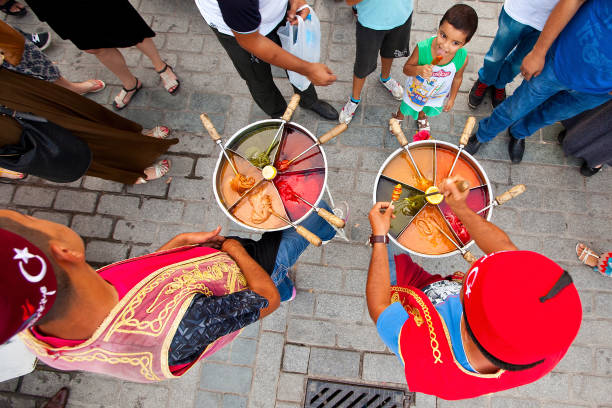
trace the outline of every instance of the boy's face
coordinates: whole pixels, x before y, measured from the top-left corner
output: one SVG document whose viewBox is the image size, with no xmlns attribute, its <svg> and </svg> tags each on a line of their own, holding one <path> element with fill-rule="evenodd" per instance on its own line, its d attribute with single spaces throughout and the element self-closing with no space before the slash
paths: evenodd
<svg viewBox="0 0 612 408">
<path fill-rule="evenodd" d="M 459 49 L 465 45 L 467 36 L 465 32 L 457 29 L 445 20 L 440 26 L 437 33 L 437 36 L 434 41 L 434 51 L 436 55 L 441 55 L 445 57 L 449 55 L 454 55 L 457 51 Z"/>
</svg>

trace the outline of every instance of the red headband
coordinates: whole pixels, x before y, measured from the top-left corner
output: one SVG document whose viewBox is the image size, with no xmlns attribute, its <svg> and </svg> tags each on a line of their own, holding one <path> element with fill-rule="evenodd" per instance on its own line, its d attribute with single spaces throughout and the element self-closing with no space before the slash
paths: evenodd
<svg viewBox="0 0 612 408">
<path fill-rule="evenodd" d="M 4 229 L 0 229 L 0 262 L 2 266 L 0 292 L 0 345 L 19 332 L 33 325 L 50 310 L 56 298 L 57 284 L 53 268 L 45 254 L 36 246 L 22 237 Z"/>
</svg>

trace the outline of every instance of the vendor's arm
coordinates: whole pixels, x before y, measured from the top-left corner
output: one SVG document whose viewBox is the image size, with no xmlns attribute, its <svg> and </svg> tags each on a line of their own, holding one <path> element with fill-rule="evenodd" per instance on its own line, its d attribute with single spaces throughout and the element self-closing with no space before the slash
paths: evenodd
<svg viewBox="0 0 612 408">
<path fill-rule="evenodd" d="M 269 303 L 267 307 L 261 310 L 260 314 L 260 318 L 265 317 L 277 309 L 280 304 L 280 296 L 278 291 L 271 278 L 261 266 L 251 257 L 240 243 L 233 239 L 225 239 L 220 249 L 227 253 L 236 263 L 245 277 L 249 288 L 256 293 L 267 299 Z"/>
<path fill-rule="evenodd" d="M 561 32 L 586 0 L 560 0 L 551 12 L 538 39 L 533 48 L 524 58 L 521 67 L 521 72 L 526 80 L 530 80 L 532 76 L 538 76 L 544 68 L 546 55 L 548 51 Z"/>
<path fill-rule="evenodd" d="M 201 232 L 183 233 L 176 236 L 157 250 L 162 251 L 190 245 L 199 245 L 211 247 L 216 249 L 220 249 L 225 237 L 219 235 L 221 228 L 219 225 L 215 230 L 208 232 Z"/>
<path fill-rule="evenodd" d="M 455 214 L 466 228 L 468 232 L 482 251 L 486 254 L 507 250 L 517 250 L 517 248 L 512 242 L 506 233 L 495 225 L 476 213 L 467 206 L 466 201 L 469 191 L 459 192 L 455 184 L 459 178 L 454 176 L 445 180 L 441 183 L 440 190 L 445 196 L 445 200 Z"/>
<path fill-rule="evenodd" d="M 366 289 L 366 296 L 369 313 L 373 321 L 376 323 L 380 314 L 390 305 L 390 275 L 386 243 L 375 243 L 372 248 L 372 253 L 369 268 Z M 390 227 L 390 222 L 393 215 L 393 206 L 389 206 L 389 203 L 379 202 L 374 205 L 369 214 L 369 218 L 373 235 L 386 235 Z M 387 208 L 384 213 L 379 212 L 381 208 Z"/>
</svg>

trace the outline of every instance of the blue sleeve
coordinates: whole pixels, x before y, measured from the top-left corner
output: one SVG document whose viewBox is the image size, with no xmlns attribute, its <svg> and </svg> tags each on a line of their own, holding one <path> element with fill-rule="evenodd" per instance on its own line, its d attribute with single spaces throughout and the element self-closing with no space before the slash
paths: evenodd
<svg viewBox="0 0 612 408">
<path fill-rule="evenodd" d="M 409 316 L 403 307 L 399 302 L 394 302 L 385 309 L 379 316 L 376 324 L 379 335 L 387 347 L 402 361 L 399 355 L 399 348 L 398 344 L 400 332 L 405 322 L 408 320 Z"/>
</svg>

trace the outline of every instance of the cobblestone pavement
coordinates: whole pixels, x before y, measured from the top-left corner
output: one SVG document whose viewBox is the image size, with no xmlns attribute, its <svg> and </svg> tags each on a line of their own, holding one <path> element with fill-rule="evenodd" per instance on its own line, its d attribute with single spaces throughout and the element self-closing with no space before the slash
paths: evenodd
<svg viewBox="0 0 612 408">
<path fill-rule="evenodd" d="M 351 203 L 350 242 L 336 240 L 321 249 L 308 248 L 293 272 L 298 289 L 297 298 L 258 324 L 247 327 L 237 340 L 178 380 L 157 385 L 142 385 L 79 372 L 61 373 L 42 367 L 21 379 L 0 383 L 0 406 L 33 407 L 66 384 L 72 389 L 69 407 L 233 407 L 292 408 L 302 406 L 307 377 L 405 387 L 399 361 L 383 346 L 367 313 L 364 292 L 370 249 L 362 244 L 370 232 L 367 218 L 375 175 L 385 158 L 398 147 L 386 130 L 387 118 L 398 105 L 372 75 L 367 81 L 362 103 L 348 131 L 325 148 L 329 164 L 329 185 L 336 200 L 346 199 Z M 167 156 L 172 159 L 171 182 L 160 181 L 132 187 L 89 177 L 64 186 L 31 177 L 25 182 L 0 182 L 0 206 L 69 225 L 86 239 L 88 261 L 100 265 L 151 251 L 179 232 L 211 229 L 220 222 L 227 233 L 246 233 L 225 219 L 212 194 L 211 175 L 219 153 L 203 131 L 197 115 L 207 111 L 220 132 L 226 136 L 265 115 L 253 103 L 244 84 L 191 0 L 132 0 L 157 33 L 155 41 L 167 62 L 174 66 L 183 84 L 177 96 L 170 96 L 160 87 L 158 77 L 138 51 L 124 51 L 129 65 L 146 86 L 122 114 L 147 126 L 168 124 L 180 140 Z M 572 274 L 583 300 L 584 322 L 574 345 L 555 371 L 537 383 L 482 398 L 452 403 L 417 393 L 416 407 L 612 407 L 612 280 L 601 277 L 577 262 L 573 245 L 582 240 L 598 250 L 612 249 L 612 172 L 607 169 L 589 180 L 580 176 L 575 159 L 565 158 L 555 139 L 561 125 L 553 125 L 528 138 L 524 163 L 511 166 L 506 151 L 507 136 L 502 135 L 482 148 L 478 158 L 498 193 L 519 182 L 528 185 L 527 193 L 493 212 L 493 221 L 508 232 L 519 248 L 539 251 L 559 262 Z M 318 89 L 319 95 L 340 109 L 350 93 L 354 51 L 354 20 L 349 6 L 329 0 L 315 0 L 314 7 L 322 22 L 322 58 L 340 79 L 332 86 Z M 502 1 L 469 0 L 480 16 L 478 33 L 468 46 L 470 61 L 453 112 L 432 118 L 433 134 L 440 139 L 455 142 L 469 113 L 481 118 L 491 112 L 488 100 L 473 113 L 467 107 L 467 94 L 495 32 Z M 70 80 L 101 78 L 110 86 L 91 98 L 108 105 L 119 89 L 118 81 L 93 58 L 56 37 L 47 52 Z M 443 12 L 454 2 L 447 0 L 416 0 L 411 43 L 432 35 Z M 443 273 L 466 268 L 464 261 L 458 256 L 436 260 L 418 259 L 428 270 Z M 334 125 L 300 108 L 293 119 L 319 135 Z M 11 23 L 28 31 L 45 28 L 31 12 L 24 19 L 6 18 Z M 280 70 L 275 72 L 284 95 L 289 96 L 292 90 Z M 402 60 L 394 63 L 394 78 L 401 79 Z"/>
</svg>

